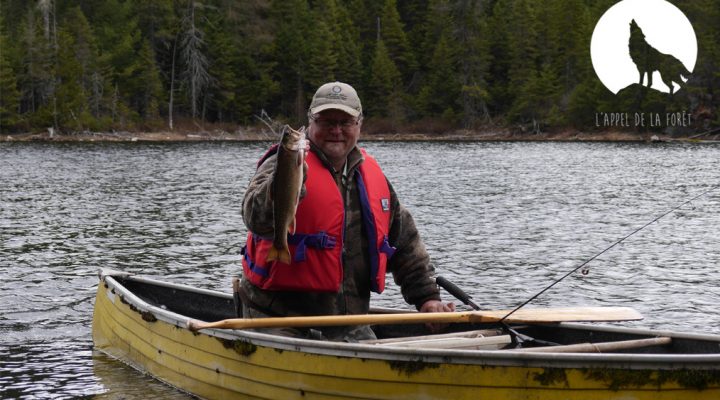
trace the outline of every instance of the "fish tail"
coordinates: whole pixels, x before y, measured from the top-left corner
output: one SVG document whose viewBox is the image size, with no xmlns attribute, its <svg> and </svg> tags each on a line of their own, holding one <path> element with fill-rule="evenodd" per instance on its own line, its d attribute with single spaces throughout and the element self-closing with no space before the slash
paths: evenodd
<svg viewBox="0 0 720 400">
<path fill-rule="evenodd" d="M 291 261 L 291 257 L 289 249 L 287 247 L 283 249 L 278 249 L 274 244 L 270 249 L 266 258 L 266 263 L 273 261 L 278 261 L 289 265 Z"/>
</svg>

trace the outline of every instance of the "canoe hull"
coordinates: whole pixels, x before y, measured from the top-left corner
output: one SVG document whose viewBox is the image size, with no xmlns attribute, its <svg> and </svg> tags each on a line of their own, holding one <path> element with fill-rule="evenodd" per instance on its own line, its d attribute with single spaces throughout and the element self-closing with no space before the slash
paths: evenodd
<svg viewBox="0 0 720 400">
<path fill-rule="evenodd" d="M 368 345 L 337 344 L 276 337 L 250 332 L 212 330 L 194 333 L 185 328 L 186 318 L 149 305 L 127 291 L 110 276 L 105 276 L 98 288 L 93 321 L 93 340 L 97 349 L 184 391 L 209 399 L 247 398 L 288 399 L 534 399 L 582 398 L 587 399 L 720 399 L 720 365 L 710 362 L 705 366 L 693 364 L 686 368 L 663 370 L 648 365 L 625 365 L 615 362 L 552 362 L 553 355 L 547 356 L 523 355 L 506 358 L 482 354 L 499 352 L 477 352 L 471 357 L 461 353 L 399 349 L 378 350 Z"/>
</svg>

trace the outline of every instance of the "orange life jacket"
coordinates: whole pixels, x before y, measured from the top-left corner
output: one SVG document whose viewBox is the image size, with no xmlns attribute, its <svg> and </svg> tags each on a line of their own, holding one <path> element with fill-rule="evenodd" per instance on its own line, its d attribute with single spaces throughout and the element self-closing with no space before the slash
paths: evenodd
<svg viewBox="0 0 720 400">
<path fill-rule="evenodd" d="M 296 214 L 296 233 L 287 235 L 292 260 L 289 265 L 278 261 L 265 262 L 272 243 L 272 237 L 263 237 L 249 231 L 242 261 L 244 277 L 260 288 L 267 290 L 328 292 L 338 292 L 343 278 L 342 255 L 344 237 L 345 209 L 342 197 L 331 172 L 312 151 L 307 154 L 308 174 L 305 182 L 306 196 L 299 202 Z M 390 190 L 384 175 L 375 159 L 362 150 L 365 159 L 355 173 L 362 210 L 363 227 L 368 239 L 368 255 L 370 262 L 371 290 L 380 294 L 384 289 L 387 262 L 395 250 L 387 241 L 390 227 Z M 270 155 L 276 152 L 275 146 L 259 161 L 258 166 Z"/>
</svg>

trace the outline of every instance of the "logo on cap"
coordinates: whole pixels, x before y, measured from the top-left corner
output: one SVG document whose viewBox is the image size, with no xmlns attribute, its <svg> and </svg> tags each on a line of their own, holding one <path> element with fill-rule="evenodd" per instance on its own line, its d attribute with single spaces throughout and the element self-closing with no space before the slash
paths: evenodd
<svg viewBox="0 0 720 400">
<path fill-rule="evenodd" d="M 342 91 L 341 87 L 336 85 L 332 87 L 332 92 L 338 94 L 336 93 L 340 93 Z"/>
</svg>

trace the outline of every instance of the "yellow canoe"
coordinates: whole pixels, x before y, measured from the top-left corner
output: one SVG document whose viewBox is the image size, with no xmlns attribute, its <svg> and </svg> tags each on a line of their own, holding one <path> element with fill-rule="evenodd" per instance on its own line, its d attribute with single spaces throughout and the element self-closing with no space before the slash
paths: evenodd
<svg viewBox="0 0 720 400">
<path fill-rule="evenodd" d="M 121 272 L 102 270 L 100 275 L 93 320 L 93 341 L 97 349 L 186 392 L 208 399 L 254 398 L 271 399 L 581 399 L 720 399 L 720 336 L 668 332 L 566 323 L 518 325 L 513 328 L 521 334 L 560 344 L 559 346 L 512 349 L 511 337 L 494 324 L 456 324 L 452 333 L 403 337 L 399 334 L 420 330 L 423 326 L 377 327 L 379 340 L 365 343 L 342 343 L 280 337 L 251 331 L 210 329 L 193 332 L 187 329 L 189 320 L 215 321 L 234 317 L 233 298 L 227 294 L 133 276 Z"/>
</svg>

